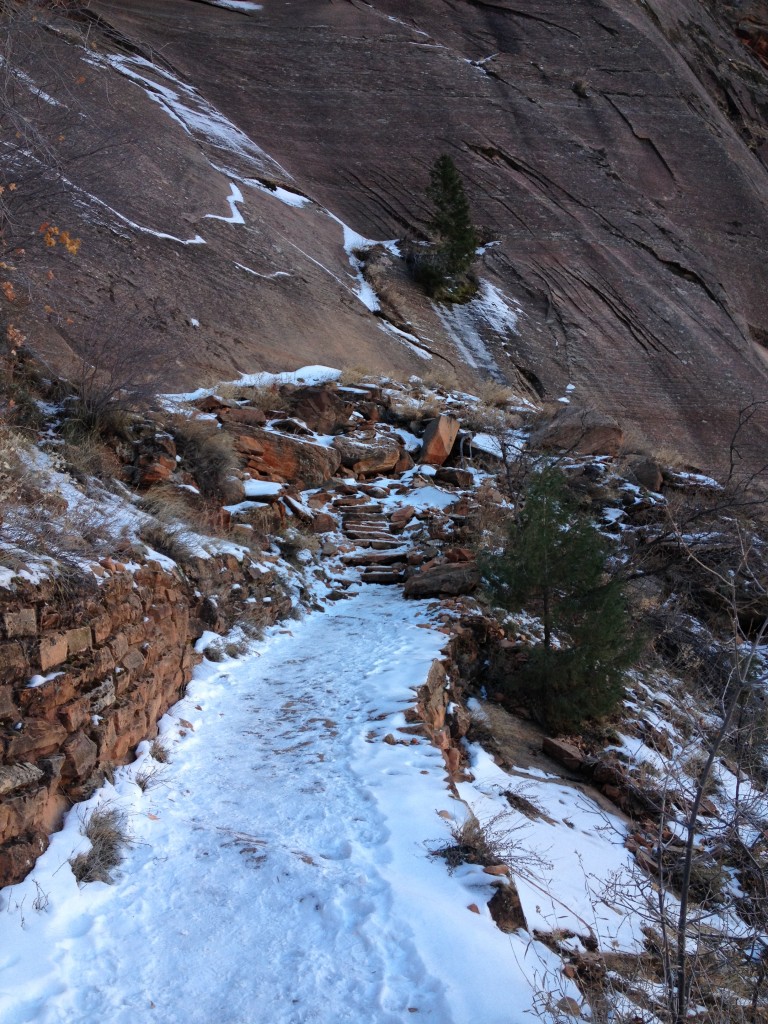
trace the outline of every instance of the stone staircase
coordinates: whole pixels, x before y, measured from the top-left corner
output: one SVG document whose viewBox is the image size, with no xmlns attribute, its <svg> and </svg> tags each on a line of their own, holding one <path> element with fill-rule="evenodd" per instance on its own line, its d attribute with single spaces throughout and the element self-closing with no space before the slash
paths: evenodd
<svg viewBox="0 0 768 1024">
<path fill-rule="evenodd" d="M 361 570 L 361 583 L 398 584 L 404 581 L 410 546 L 399 540 L 397 535 L 399 524 L 392 522 L 392 517 L 379 502 L 372 501 L 367 497 L 348 496 L 336 499 L 333 503 L 334 508 L 341 514 L 343 534 L 360 549 L 343 557 L 343 562 L 346 566 L 357 567 Z"/>
</svg>

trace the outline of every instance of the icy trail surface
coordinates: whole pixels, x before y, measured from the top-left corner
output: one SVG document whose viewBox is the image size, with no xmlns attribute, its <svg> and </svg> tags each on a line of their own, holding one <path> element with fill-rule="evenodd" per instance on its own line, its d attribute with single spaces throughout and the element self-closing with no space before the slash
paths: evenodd
<svg viewBox="0 0 768 1024">
<path fill-rule="evenodd" d="M 395 588 L 364 586 L 357 596 L 273 631 L 257 650 L 239 660 L 203 663 L 183 700 L 162 722 L 171 761 L 144 792 L 134 779 L 150 762 L 146 751 L 83 807 L 75 808 L 32 874 L 23 884 L 3 891 L 0 915 L 0 1019 L 5 1024 L 306 1024 L 395 1024 L 414 1019 L 450 1024 L 512 1024 L 530 1005 L 530 979 L 549 956 L 541 946 L 528 965 L 529 936 L 505 936 L 495 927 L 485 907 L 491 891 L 480 869 L 449 875 L 442 861 L 429 858 L 425 844 L 445 836 L 445 823 L 434 812 L 459 805 L 448 797 L 441 754 L 426 742 L 392 745 L 381 740 L 398 726 L 446 637 L 425 626 L 424 605 L 405 602 Z M 128 809 L 134 841 L 111 886 L 96 881 L 78 888 L 67 862 L 73 851 L 89 847 L 78 831 L 85 810 L 106 801 Z"/>
</svg>

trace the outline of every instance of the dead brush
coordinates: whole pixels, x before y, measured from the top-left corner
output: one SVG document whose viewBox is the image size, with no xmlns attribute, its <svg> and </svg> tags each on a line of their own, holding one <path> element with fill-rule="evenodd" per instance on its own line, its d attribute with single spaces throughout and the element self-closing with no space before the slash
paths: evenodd
<svg viewBox="0 0 768 1024">
<path fill-rule="evenodd" d="M 306 551 L 313 555 L 320 550 L 321 542 L 317 535 L 297 526 L 287 526 L 275 539 L 281 550 L 282 555 L 293 565 L 301 565 L 301 553 Z"/>
<path fill-rule="evenodd" d="M 177 562 L 182 564 L 190 560 L 193 556 L 192 550 L 183 537 L 183 527 L 179 524 L 174 526 L 157 521 L 151 521 L 142 525 L 139 534 L 140 538 L 148 548 Z"/>
<path fill-rule="evenodd" d="M 173 418 L 170 429 L 182 457 L 181 468 L 191 474 L 203 494 L 214 498 L 222 496 L 227 480 L 234 476 L 239 468 L 239 461 L 234 449 L 233 437 L 211 420 L 178 416 Z"/>
<path fill-rule="evenodd" d="M 471 811 L 463 821 L 453 823 L 451 830 L 451 841 L 437 846 L 428 852 L 431 857 L 443 859 L 450 874 L 463 864 L 474 864 L 482 866 L 505 864 L 523 876 L 533 877 L 550 866 L 538 851 L 525 846 L 523 837 L 530 827 L 529 819 L 522 820 L 509 811 L 501 811 L 484 821 L 479 820 Z"/>
<path fill-rule="evenodd" d="M 150 745 L 149 753 L 151 758 L 160 764 L 166 764 L 170 762 L 170 754 L 167 747 L 160 738 L 155 738 Z"/>
<path fill-rule="evenodd" d="M 134 780 L 141 790 L 145 792 L 164 782 L 165 777 L 167 770 L 165 764 L 152 764 L 143 766 L 141 770 L 136 773 Z"/>
<path fill-rule="evenodd" d="M 70 861 L 72 871 L 78 883 L 83 884 L 95 881 L 99 881 L 111 884 L 113 880 L 111 873 L 123 860 L 123 851 L 134 843 L 128 829 L 126 813 L 114 806 L 104 806 L 94 810 L 85 822 L 81 826 L 81 832 L 91 843 L 91 850 L 78 855 Z"/>
<path fill-rule="evenodd" d="M 489 408 L 503 409 L 514 403 L 520 403 L 520 395 L 512 388 L 495 380 L 490 378 L 478 381 L 472 388 L 481 404 Z"/>
</svg>

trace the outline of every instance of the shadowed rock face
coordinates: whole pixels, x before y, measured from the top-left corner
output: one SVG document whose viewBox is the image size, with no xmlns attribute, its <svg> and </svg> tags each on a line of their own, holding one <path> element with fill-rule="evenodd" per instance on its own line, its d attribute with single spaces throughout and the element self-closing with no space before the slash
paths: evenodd
<svg viewBox="0 0 768 1024">
<path fill-rule="evenodd" d="M 555 399 L 573 382 L 574 397 L 681 449 L 692 459 L 713 465 L 726 447 L 739 407 L 764 395 L 767 376 L 768 88 L 765 3 L 716 4 L 690 0 L 397 0 L 264 3 L 261 10 L 243 14 L 197 0 L 93 0 L 87 84 L 80 99 L 91 116 L 128 141 L 100 154 L 71 176 L 125 219 L 118 219 L 102 204 L 70 209 L 85 242 L 79 258 L 61 267 L 59 282 L 98 307 L 116 293 L 132 305 L 152 304 L 162 322 L 161 337 L 180 379 L 193 379 L 205 365 L 220 373 L 324 361 L 421 374 L 448 361 L 465 380 L 476 368 Z M 476 219 L 496 241 L 481 257 L 482 298 L 460 310 L 435 310 L 405 279 L 398 261 L 385 253 L 369 270 L 386 317 L 412 337 L 389 332 L 358 298 L 362 279 L 343 249 L 343 229 L 329 211 L 367 239 L 391 239 L 423 231 L 429 213 L 424 193 L 429 167 L 439 152 L 450 152 L 463 173 Z M 214 108 L 244 134 L 236 139 L 225 124 L 218 140 L 191 115 L 180 125 L 178 102 L 199 113 Z M 132 228 L 128 221 L 186 241 L 201 235 L 207 244 L 184 244 Z M 267 191 L 276 184 L 314 201 L 299 208 L 289 195 Z M 754 441 L 765 441 L 767 423 L 754 421 Z M 227 204 L 233 182 L 244 202 Z M 72 69 L 81 59 L 70 45 Z"/>
</svg>

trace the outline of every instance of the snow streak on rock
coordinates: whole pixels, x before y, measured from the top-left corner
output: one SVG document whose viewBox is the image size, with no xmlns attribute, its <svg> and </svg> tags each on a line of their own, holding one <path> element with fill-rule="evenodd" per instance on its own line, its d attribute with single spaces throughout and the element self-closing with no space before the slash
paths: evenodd
<svg viewBox="0 0 768 1024">
<path fill-rule="evenodd" d="M 502 379 L 502 375 L 483 338 L 482 327 L 488 328 L 503 339 L 517 332 L 517 322 L 518 316 L 500 290 L 486 280 L 481 280 L 479 293 L 472 301 L 464 305 L 445 306 L 435 304 L 435 310 L 443 325 L 459 351 L 470 366 L 484 370 L 496 379 Z"/>
</svg>

